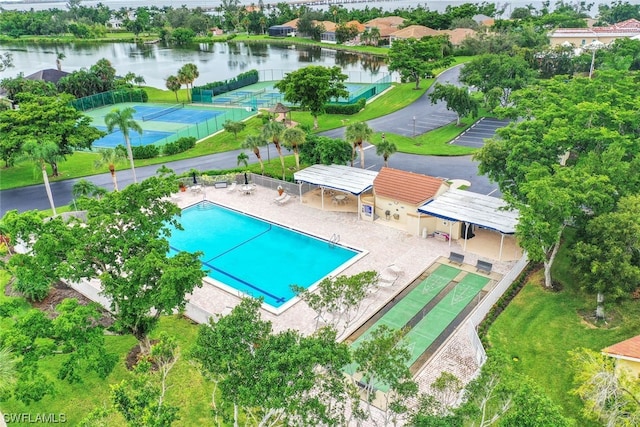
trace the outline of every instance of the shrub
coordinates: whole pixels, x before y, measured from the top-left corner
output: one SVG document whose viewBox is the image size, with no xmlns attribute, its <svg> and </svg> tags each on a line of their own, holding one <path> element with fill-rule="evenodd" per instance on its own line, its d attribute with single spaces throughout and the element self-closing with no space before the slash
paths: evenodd
<svg viewBox="0 0 640 427">
<path fill-rule="evenodd" d="M 365 107 L 366 103 L 366 99 L 359 99 L 356 103 L 350 104 L 327 104 L 325 107 L 325 112 L 328 114 L 335 114 L 352 115 L 357 113 Z"/>
<path fill-rule="evenodd" d="M 146 146 L 136 146 L 132 147 L 132 153 L 134 159 L 147 159 L 154 158 L 159 156 L 160 151 L 158 147 L 154 145 L 148 145 Z"/>
<path fill-rule="evenodd" d="M 177 154 L 188 150 L 194 147 L 196 143 L 196 137 L 182 137 L 175 141 L 167 144 L 163 147 L 162 151 L 163 155 L 167 156 Z"/>
</svg>

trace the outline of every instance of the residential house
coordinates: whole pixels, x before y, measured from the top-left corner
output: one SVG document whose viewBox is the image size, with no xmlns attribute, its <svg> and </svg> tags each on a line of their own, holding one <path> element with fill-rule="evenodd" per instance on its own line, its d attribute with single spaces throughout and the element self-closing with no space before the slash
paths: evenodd
<svg viewBox="0 0 640 427">
<path fill-rule="evenodd" d="M 616 368 L 625 370 L 635 378 L 640 378 L 640 335 L 639 335 L 617 343 L 603 349 L 602 353 L 613 358 L 617 359 Z"/>
<path fill-rule="evenodd" d="M 389 17 L 382 17 L 373 19 L 364 23 L 365 31 L 370 31 L 374 28 L 376 28 L 380 34 L 380 40 L 383 44 L 387 44 L 389 40 L 391 34 L 398 30 L 405 20 L 404 18 L 396 16 L 391 16 Z"/>
<path fill-rule="evenodd" d="M 551 47 L 572 45 L 575 47 L 580 47 L 597 42 L 607 45 L 620 38 L 630 38 L 640 35 L 640 21 L 632 18 L 609 26 L 601 27 L 579 28 L 562 28 L 554 30 L 549 35 Z"/>
<path fill-rule="evenodd" d="M 428 27 L 417 25 L 412 25 L 395 32 L 390 35 L 390 44 L 395 40 L 413 38 L 418 40 L 426 36 L 430 36 L 447 35 L 452 45 L 456 46 L 462 43 L 463 40 L 467 37 L 473 37 L 477 32 L 468 28 L 459 28 L 452 30 L 435 30 Z"/>
</svg>

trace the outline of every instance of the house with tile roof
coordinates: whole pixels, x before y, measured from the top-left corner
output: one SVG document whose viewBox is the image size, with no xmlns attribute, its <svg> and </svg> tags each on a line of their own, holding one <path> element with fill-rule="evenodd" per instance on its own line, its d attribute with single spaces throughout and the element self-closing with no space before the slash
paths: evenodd
<svg viewBox="0 0 640 427">
<path fill-rule="evenodd" d="M 390 43 L 393 43 L 393 41 L 400 39 L 406 40 L 412 38 L 418 40 L 424 37 L 429 36 L 436 36 L 441 34 L 440 30 L 435 30 L 425 26 L 419 25 L 411 25 L 409 26 L 394 32 L 390 35 Z"/>
<path fill-rule="evenodd" d="M 425 226 L 431 233 L 437 229 L 448 230 L 443 221 L 431 216 L 420 214 L 417 208 L 449 190 L 449 186 L 444 179 L 391 168 L 383 167 L 373 181 L 374 208 L 375 216 L 406 230 L 412 234 L 420 234 Z"/>
<path fill-rule="evenodd" d="M 447 35 L 452 45 L 459 45 L 467 37 L 471 37 L 477 34 L 475 30 L 468 28 L 459 28 L 452 30 L 436 30 L 420 25 L 412 25 L 394 32 L 390 36 L 390 43 L 398 39 L 406 39 L 413 38 L 418 40 L 426 36 L 430 36 Z"/>
<path fill-rule="evenodd" d="M 399 27 L 404 23 L 405 19 L 401 17 L 397 16 L 390 16 L 388 17 L 381 17 L 373 19 L 364 23 L 365 31 L 370 31 L 374 28 L 378 29 L 379 35 L 379 41 L 389 41 L 390 35 L 400 29 Z"/>
<path fill-rule="evenodd" d="M 573 28 L 562 28 L 552 31 L 549 36 L 551 47 L 553 47 L 570 44 L 576 47 L 584 46 L 592 43 L 596 41 L 605 44 L 609 44 L 619 38 L 630 38 L 640 35 L 640 21 L 632 18 L 609 26 L 601 27 Z"/>
<path fill-rule="evenodd" d="M 639 335 L 602 349 L 602 353 L 613 358 L 617 359 L 616 368 L 619 369 L 624 369 L 636 378 L 640 378 L 640 335 Z"/>
</svg>

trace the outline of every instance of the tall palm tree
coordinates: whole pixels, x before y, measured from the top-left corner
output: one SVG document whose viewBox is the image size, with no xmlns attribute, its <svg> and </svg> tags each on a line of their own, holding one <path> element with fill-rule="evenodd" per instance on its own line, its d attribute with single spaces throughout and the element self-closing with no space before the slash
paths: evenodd
<svg viewBox="0 0 640 427">
<path fill-rule="evenodd" d="M 57 69 L 58 71 L 62 71 L 62 60 L 66 58 L 66 56 L 65 54 L 61 52 L 57 52 L 56 57 L 56 63 Z"/>
<path fill-rule="evenodd" d="M 174 92 L 176 98 L 176 102 L 179 102 L 178 97 L 178 92 L 181 88 L 182 84 L 180 80 L 177 76 L 171 75 L 166 80 L 165 84 L 168 90 Z"/>
<path fill-rule="evenodd" d="M 49 141 L 44 141 L 28 140 L 23 144 L 22 151 L 22 156 L 31 160 L 40 168 L 42 173 L 46 191 L 54 217 L 57 214 L 46 169 L 47 162 L 59 157 L 59 148 L 56 143 Z"/>
<path fill-rule="evenodd" d="M 191 84 L 191 88 L 194 81 L 199 77 L 199 73 L 198 69 L 196 65 L 192 63 L 188 63 L 179 69 L 178 74 L 178 78 L 181 82 L 187 86 L 188 98 L 190 102 L 191 99 L 190 92 L 189 90 Z"/>
<path fill-rule="evenodd" d="M 264 139 L 261 135 L 249 135 L 242 144 L 242 148 L 252 150 L 259 162 L 261 167 L 261 172 L 264 176 L 264 165 L 261 156 L 260 151 L 260 147 L 266 145 L 266 141 Z"/>
<path fill-rule="evenodd" d="M 388 167 L 388 160 L 389 156 L 397 151 L 397 147 L 394 143 L 387 140 L 383 135 L 380 143 L 376 145 L 376 154 L 383 157 L 385 167 Z"/>
<path fill-rule="evenodd" d="M 356 148 L 358 148 L 360 152 L 360 156 L 361 168 L 365 169 L 364 152 L 363 142 L 369 140 L 373 133 L 373 131 L 366 122 L 357 122 L 347 126 L 345 136 L 347 141 L 353 144 L 351 166 L 353 166 Z"/>
<path fill-rule="evenodd" d="M 133 118 L 135 111 L 132 107 L 128 107 L 122 110 L 115 108 L 105 116 L 104 120 L 107 127 L 107 131 L 110 133 L 117 127 L 122 133 L 124 138 L 133 175 L 134 183 L 137 183 L 137 179 L 135 171 L 134 161 L 129 136 L 129 131 L 133 130 L 141 134 L 143 131 L 140 125 Z"/>
<path fill-rule="evenodd" d="M 292 127 L 285 130 L 282 135 L 283 145 L 287 148 L 293 151 L 296 163 L 296 169 L 299 170 L 300 168 L 299 153 L 299 147 L 305 142 L 306 138 L 306 134 L 303 130 L 298 127 Z"/>
<path fill-rule="evenodd" d="M 94 162 L 94 167 L 98 168 L 106 164 L 107 164 L 113 181 L 114 191 L 118 191 L 118 187 L 116 175 L 116 171 L 115 167 L 117 163 L 127 158 L 127 152 L 120 146 L 113 149 L 99 149 L 100 158 Z"/>
<path fill-rule="evenodd" d="M 283 132 L 286 128 L 283 124 L 278 122 L 274 120 L 275 121 L 270 121 L 265 124 L 262 129 L 261 136 L 266 140 L 271 140 L 275 147 L 279 155 L 282 169 L 283 179 L 285 174 L 285 166 L 284 157 L 282 153 L 282 149 L 280 143 L 280 139 Z"/>
</svg>

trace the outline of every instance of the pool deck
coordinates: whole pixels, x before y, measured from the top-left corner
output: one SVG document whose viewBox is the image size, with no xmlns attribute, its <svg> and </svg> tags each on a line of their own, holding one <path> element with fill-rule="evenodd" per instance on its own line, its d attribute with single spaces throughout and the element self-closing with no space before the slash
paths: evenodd
<svg viewBox="0 0 640 427">
<path fill-rule="evenodd" d="M 204 200 L 208 200 L 218 204 L 329 240 L 335 234 L 340 235 L 340 244 L 368 251 L 367 255 L 344 270 L 341 274 L 350 275 L 369 270 L 381 272 L 392 264 L 404 271 L 392 284 L 378 287 L 363 304 L 366 308 L 359 321 L 355 322 L 340 335 L 340 339 L 347 337 L 364 322 L 436 261 L 446 263 L 450 251 L 462 251 L 461 245 L 455 242 L 450 243 L 431 238 L 425 239 L 387 225 L 382 221 L 372 222 L 358 219 L 355 212 L 321 210 L 296 196 L 282 207 L 273 201 L 277 194 L 274 190 L 258 186 L 257 190 L 249 195 L 222 188 L 205 187 L 199 192 L 189 191 L 175 194 L 172 198 L 180 207 L 186 207 Z M 462 330 L 452 335 L 439 350 L 416 375 L 421 391 L 428 391 L 428 387 L 443 370 L 453 373 L 465 383 L 475 374 L 477 366 L 468 331 Z M 304 334 L 314 333 L 316 313 L 300 300 L 278 316 L 262 309 L 262 319 L 271 321 L 276 332 L 294 328 Z M 189 297 L 190 303 L 207 313 L 225 315 L 240 301 L 239 297 L 205 283 L 202 288 L 196 289 Z M 513 267 L 515 261 L 493 261 L 492 283 L 496 282 Z M 263 274 L 277 274 L 280 269 L 297 268 L 284 260 L 273 259 L 273 268 Z M 456 267 L 474 272 L 477 256 L 467 251 L 464 265 Z M 256 257 L 268 257 L 270 254 L 255 254 Z"/>
</svg>

